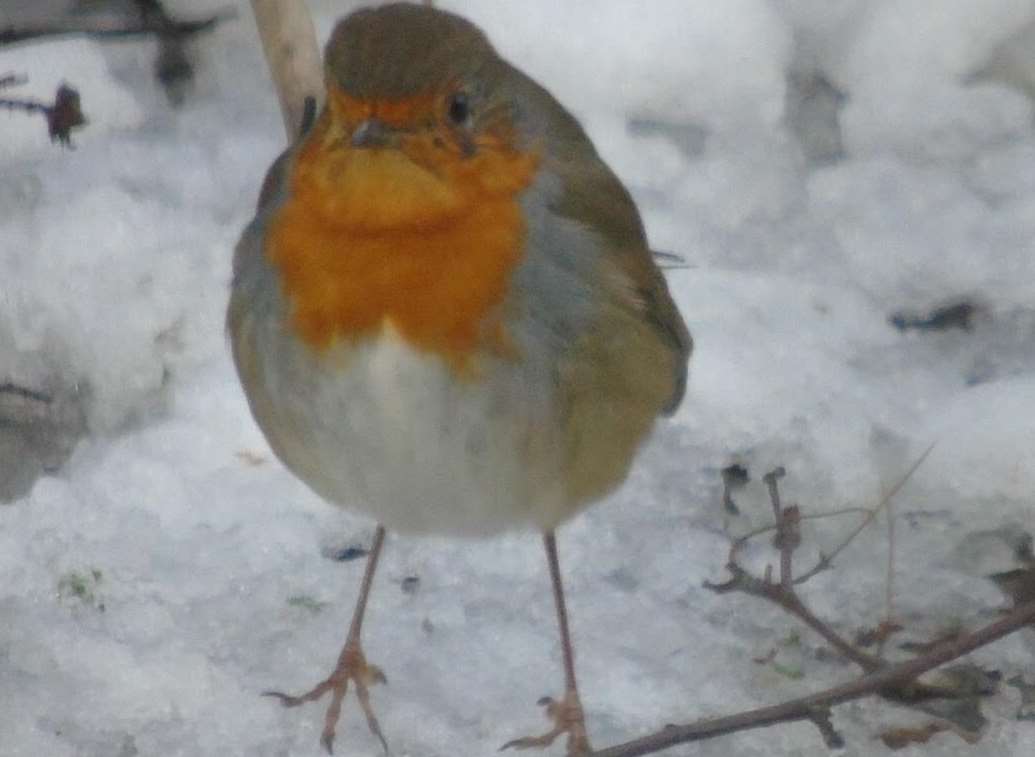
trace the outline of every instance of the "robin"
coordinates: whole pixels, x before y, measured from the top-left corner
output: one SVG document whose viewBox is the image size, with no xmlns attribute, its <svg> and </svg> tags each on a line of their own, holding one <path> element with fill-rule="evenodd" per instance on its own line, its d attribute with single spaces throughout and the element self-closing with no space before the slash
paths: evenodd
<svg viewBox="0 0 1035 757">
<path fill-rule="evenodd" d="M 564 733 L 570 756 L 590 753 L 578 690 L 555 539 L 557 526 L 620 485 L 657 416 L 673 412 L 683 395 L 692 340 L 647 246 L 640 216 L 626 189 L 598 155 L 577 120 L 543 88 L 499 56 L 479 28 L 461 17 L 425 6 L 398 3 L 354 12 L 338 23 L 325 49 L 326 104 L 293 145 L 270 167 L 254 218 L 237 245 L 228 321 L 234 361 L 254 416 L 279 459 L 326 501 L 370 515 L 378 523 L 347 638 L 332 675 L 300 697 L 268 691 L 289 708 L 331 694 L 321 741 L 330 752 L 346 688 L 352 683 L 370 729 L 385 744 L 367 690 L 384 675 L 364 657 L 360 636 L 365 607 L 387 529 L 402 533 L 483 536 L 523 527 L 542 533 L 559 621 L 566 691 L 559 700 L 543 699 L 554 725 L 548 733 L 507 742 L 514 748 L 545 747 Z"/>
</svg>

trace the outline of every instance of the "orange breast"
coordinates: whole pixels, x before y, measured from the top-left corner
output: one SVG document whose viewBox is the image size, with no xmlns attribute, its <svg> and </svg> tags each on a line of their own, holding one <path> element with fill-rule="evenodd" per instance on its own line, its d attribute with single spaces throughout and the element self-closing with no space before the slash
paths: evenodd
<svg viewBox="0 0 1035 757">
<path fill-rule="evenodd" d="M 484 160 L 455 158 L 431 172 L 397 151 L 343 150 L 331 123 L 321 123 L 295 161 L 288 198 L 270 221 L 265 252 L 280 274 L 283 289 L 291 308 L 291 325 L 300 340 L 319 351 L 341 340 L 357 341 L 376 335 L 388 326 L 417 349 L 441 355 L 455 368 L 463 369 L 477 349 L 504 349 L 506 336 L 497 318 L 513 272 L 524 252 L 525 225 L 517 194 L 532 180 L 536 162 L 529 156 L 499 154 Z"/>
</svg>

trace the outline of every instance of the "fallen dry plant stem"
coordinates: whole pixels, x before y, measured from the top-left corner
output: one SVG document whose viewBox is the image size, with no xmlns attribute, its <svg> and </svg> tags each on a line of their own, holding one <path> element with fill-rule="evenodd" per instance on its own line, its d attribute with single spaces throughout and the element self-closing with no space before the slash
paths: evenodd
<svg viewBox="0 0 1035 757">
<path fill-rule="evenodd" d="M 777 724 L 805 720 L 815 721 L 818 713 L 822 716 L 834 705 L 884 692 L 888 689 L 901 687 L 922 674 L 996 641 L 1035 622 L 1035 601 L 1015 608 L 1006 616 L 975 631 L 939 645 L 927 653 L 909 660 L 882 668 L 845 684 L 814 694 L 777 704 L 722 717 L 704 719 L 690 724 L 667 727 L 656 733 L 595 752 L 593 757 L 634 757 L 653 753 L 680 744 Z"/>
<path fill-rule="evenodd" d="M 730 581 L 720 584 L 707 583 L 706 587 L 720 594 L 737 591 L 765 599 L 777 605 L 800 620 L 819 634 L 833 647 L 846 658 L 857 664 L 866 672 L 871 672 L 883 667 L 883 661 L 858 649 L 834 631 L 831 627 L 814 615 L 793 589 L 787 589 L 781 584 L 752 576 L 732 561 L 726 567 L 733 576 Z"/>
<path fill-rule="evenodd" d="M 779 495 L 778 482 L 785 474 L 784 468 L 778 468 L 764 475 L 763 480 L 767 487 L 774 513 L 775 525 L 754 531 L 737 539 L 732 543 L 726 568 L 732 576 L 729 581 L 719 584 L 706 582 L 704 586 L 717 593 L 741 592 L 772 602 L 800 620 L 819 634 L 843 656 L 859 665 L 867 673 L 883 667 L 884 661 L 861 650 L 846 640 L 813 613 L 797 593 L 795 587 L 802 582 L 793 576 L 793 554 L 801 542 L 800 523 L 803 516 L 797 506 L 784 506 Z M 752 538 L 769 531 L 775 531 L 774 545 L 779 549 L 780 575 L 778 581 L 774 581 L 769 574 L 762 578 L 754 577 L 738 564 L 737 557 L 740 549 Z M 906 475 L 863 521 L 868 524 L 916 469 L 915 464 Z M 821 555 L 818 566 L 805 575 L 810 576 L 830 566 L 832 559 L 849 542 L 843 542 L 831 556 Z M 858 528 L 851 532 L 856 535 L 862 531 Z"/>
<path fill-rule="evenodd" d="M 874 508 L 866 510 L 864 520 L 828 555 L 822 555 L 817 565 L 800 577 L 793 576 L 793 554 L 801 542 L 800 521 L 806 518 L 796 506 L 783 506 L 777 485 L 784 472 L 780 467 L 764 476 L 775 518 L 774 524 L 745 534 L 731 543 L 727 567 L 732 578 L 720 584 L 705 583 L 706 587 L 718 593 L 740 592 L 773 602 L 814 630 L 844 657 L 860 666 L 865 674 L 855 680 L 814 694 L 777 704 L 722 717 L 710 718 L 680 726 L 669 726 L 656 733 L 596 752 L 593 757 L 635 757 L 660 751 L 679 744 L 777 724 L 807 720 L 816 725 L 825 743 L 832 748 L 843 746 L 844 741 L 831 722 L 831 706 L 876 694 L 895 701 L 910 703 L 938 694 L 937 690 L 917 681 L 918 676 L 1030 625 L 1035 621 L 1035 601 L 1018 605 L 1005 617 L 978 630 L 934 645 L 921 655 L 893 664 L 865 652 L 846 640 L 812 612 L 796 591 L 796 587 L 818 573 L 831 567 L 832 561 L 883 510 L 930 453 L 930 447 Z M 748 540 L 769 532 L 775 532 L 774 545 L 779 551 L 780 575 L 774 578 L 768 567 L 763 577 L 753 576 L 737 562 L 738 553 Z"/>
</svg>

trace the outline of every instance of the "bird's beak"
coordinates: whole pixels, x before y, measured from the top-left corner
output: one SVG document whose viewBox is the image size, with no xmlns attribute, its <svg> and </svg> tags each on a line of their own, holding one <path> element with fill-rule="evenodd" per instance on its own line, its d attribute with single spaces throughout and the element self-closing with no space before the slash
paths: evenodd
<svg viewBox="0 0 1035 757">
<path fill-rule="evenodd" d="M 366 118 L 359 123 L 353 131 L 350 140 L 351 146 L 355 148 L 377 148 L 392 147 L 398 145 L 399 131 L 378 118 Z"/>
</svg>

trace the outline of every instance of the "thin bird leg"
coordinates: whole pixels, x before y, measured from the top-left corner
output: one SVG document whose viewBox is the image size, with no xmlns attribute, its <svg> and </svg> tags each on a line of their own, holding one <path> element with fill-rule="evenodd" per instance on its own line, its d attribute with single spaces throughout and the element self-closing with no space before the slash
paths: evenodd
<svg viewBox="0 0 1035 757">
<path fill-rule="evenodd" d="M 367 561 L 361 587 L 346 641 L 339 656 L 336 667 L 329 677 L 304 694 L 295 696 L 275 691 L 266 691 L 264 695 L 277 698 L 285 707 L 293 707 L 320 699 L 328 691 L 332 692 L 332 698 L 327 710 L 321 740 L 328 753 L 332 753 L 335 729 L 350 679 L 355 685 L 357 698 L 366 718 L 369 729 L 379 740 L 386 754 L 390 751 L 370 702 L 368 686 L 387 681 L 379 666 L 367 663 L 360 641 L 361 630 L 368 597 L 384 541 L 385 531 L 384 526 L 378 525 Z"/>
<path fill-rule="evenodd" d="M 554 531 L 546 531 L 543 537 L 551 579 L 559 627 L 565 678 L 565 695 L 559 702 L 551 697 L 543 697 L 538 703 L 546 708 L 546 714 L 554 723 L 554 727 L 542 735 L 525 737 L 509 741 L 501 747 L 501 751 L 510 748 L 524 749 L 535 748 L 544 748 L 550 745 L 562 734 L 568 734 L 567 751 L 568 757 L 586 757 L 592 753 L 585 726 L 584 715 L 577 687 L 574 659 L 574 649 L 570 634 L 563 587 Z"/>
</svg>

